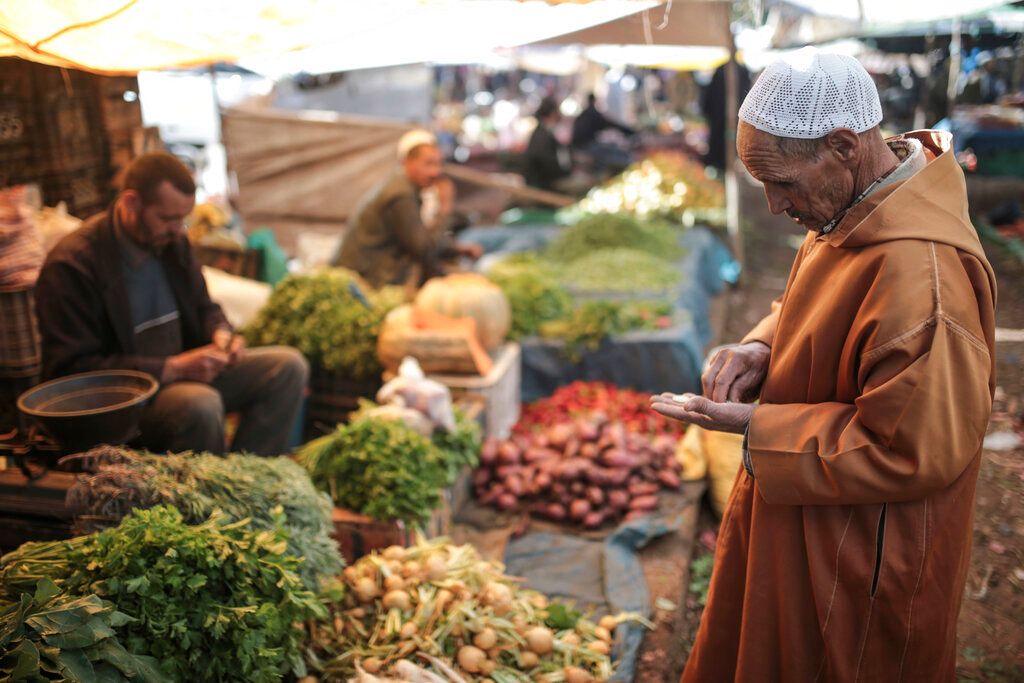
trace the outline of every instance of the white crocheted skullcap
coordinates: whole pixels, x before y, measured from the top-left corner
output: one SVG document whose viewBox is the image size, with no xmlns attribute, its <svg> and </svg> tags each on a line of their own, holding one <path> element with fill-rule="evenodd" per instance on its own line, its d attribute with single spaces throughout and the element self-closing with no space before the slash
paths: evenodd
<svg viewBox="0 0 1024 683">
<path fill-rule="evenodd" d="M 414 129 L 404 134 L 400 139 L 397 148 L 397 152 L 399 161 L 404 161 L 412 150 L 422 145 L 437 145 L 437 139 L 435 135 L 429 131 L 422 129 Z"/>
<path fill-rule="evenodd" d="M 820 138 L 837 128 L 848 128 L 860 134 L 880 124 L 882 112 L 877 88 L 870 76 L 857 60 L 849 56 L 820 52 L 812 47 L 806 47 L 769 65 L 755 82 L 739 109 L 739 118 L 754 127 L 779 137 L 810 139 Z"/>
</svg>

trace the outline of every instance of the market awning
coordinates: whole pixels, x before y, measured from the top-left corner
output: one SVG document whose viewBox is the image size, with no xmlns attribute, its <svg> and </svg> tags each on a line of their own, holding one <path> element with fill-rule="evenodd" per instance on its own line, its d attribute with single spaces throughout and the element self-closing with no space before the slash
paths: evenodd
<svg viewBox="0 0 1024 683">
<path fill-rule="evenodd" d="M 722 0 L 678 0 L 653 9 L 638 12 L 602 23 L 534 42 L 541 44 L 625 45 L 712 46 L 729 48 L 732 40 L 729 19 L 730 3 Z"/>
<path fill-rule="evenodd" d="M 464 60 L 498 48 L 530 43 L 604 23 L 656 6 L 659 0 L 604 0 L 600 2 L 549 3 L 536 0 L 206 0 L 0 0 L 0 56 L 13 56 L 49 64 L 111 74 L 259 58 L 277 70 L 334 71 L 414 62 Z"/>
</svg>

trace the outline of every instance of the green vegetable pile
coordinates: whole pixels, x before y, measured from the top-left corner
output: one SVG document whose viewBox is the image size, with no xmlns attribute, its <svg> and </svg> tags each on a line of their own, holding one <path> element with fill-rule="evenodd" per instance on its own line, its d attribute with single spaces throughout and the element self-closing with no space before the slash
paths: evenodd
<svg viewBox="0 0 1024 683">
<path fill-rule="evenodd" d="M 400 288 L 387 287 L 375 292 L 354 273 L 344 269 L 324 269 L 313 275 L 290 275 L 279 283 L 265 306 L 243 332 L 250 345 L 288 345 L 299 349 L 315 367 L 339 373 L 353 381 L 362 381 L 378 377 L 383 370 L 377 357 L 377 339 L 384 318 L 389 311 L 403 302 L 404 294 Z"/>
<path fill-rule="evenodd" d="M 665 290 L 679 284 L 680 274 L 674 264 L 640 250 L 624 248 L 610 248 L 593 252 L 568 264 L 563 272 L 563 282 L 575 289 L 588 292 L 628 292 Z"/>
<path fill-rule="evenodd" d="M 449 469 L 446 454 L 425 438 L 400 422 L 372 419 L 363 419 L 339 427 L 336 431 L 308 443 L 298 452 L 298 459 L 308 470 L 315 484 L 327 490 L 337 505 L 380 520 L 397 520 L 422 526 L 428 522 L 432 511 L 441 505 L 441 491 L 448 483 Z"/>
<path fill-rule="evenodd" d="M 476 467 L 479 461 L 479 455 L 482 444 L 481 428 L 477 422 L 471 419 L 459 407 L 454 407 L 455 429 L 450 432 L 439 430 L 435 431 L 432 437 L 432 442 L 445 456 L 444 460 L 446 468 L 446 486 L 452 486 L 463 469 Z"/>
<path fill-rule="evenodd" d="M 159 683 L 163 680 L 150 658 L 134 656 L 126 650 L 118 639 L 115 629 L 136 621 L 93 594 L 77 597 L 64 593 L 49 579 L 42 579 L 37 584 L 34 593 L 22 593 L 17 601 L 0 607 L 0 672 L 4 681 L 65 681 L 75 683 L 138 681 L 145 683 Z"/>
<path fill-rule="evenodd" d="M 661 302 L 630 301 L 624 302 L 594 300 L 584 302 L 566 319 L 545 323 L 540 328 L 540 333 L 543 337 L 562 339 L 566 346 L 565 351 L 570 360 L 576 362 L 580 360 L 584 349 L 592 351 L 598 349 L 605 338 L 635 330 L 656 329 L 659 325 L 668 326 L 672 322 L 667 318 L 671 313 L 671 306 Z"/>
<path fill-rule="evenodd" d="M 191 454 L 157 455 L 108 446 L 101 446 L 74 458 L 92 475 L 80 478 L 67 493 L 68 509 L 84 512 L 77 520 L 80 530 L 94 531 L 117 523 L 134 509 L 167 504 L 179 509 L 187 523 L 196 524 L 206 521 L 217 509 L 231 522 L 250 518 L 253 529 L 270 530 L 280 521 L 273 511 L 280 506 L 284 512 L 283 526 L 288 538 L 288 553 L 304 559 L 298 570 L 306 588 L 317 591 L 323 582 L 337 575 L 345 565 L 332 535 L 331 500 L 313 485 L 303 468 L 287 457 L 271 458 L 234 454 L 225 457 L 209 454 Z"/>
<path fill-rule="evenodd" d="M 479 455 L 482 444 L 482 436 L 480 424 L 468 417 L 464 410 L 453 405 L 453 413 L 455 420 L 455 429 L 450 432 L 436 428 L 431 437 L 432 444 L 441 451 L 446 470 L 446 486 L 453 485 L 464 468 L 475 468 L 479 461 Z M 381 419 L 370 414 L 379 404 L 366 399 L 360 399 L 360 408 L 349 416 L 349 422 L 353 423 L 365 419 Z"/>
<path fill-rule="evenodd" d="M 280 525 L 271 530 L 252 530 L 247 519 L 228 524 L 220 513 L 200 525 L 188 526 L 176 508 L 160 506 L 132 513 L 117 527 L 66 541 L 26 544 L 0 560 L 0 585 L 9 598 L 21 600 L 20 594 L 35 590 L 38 581 L 48 578 L 70 595 L 86 596 L 93 592 L 136 620 L 118 624 L 115 631 L 129 653 L 154 657 L 164 679 L 180 681 L 215 680 L 277 681 L 287 675 L 302 676 L 306 671 L 300 652 L 303 633 L 295 624 L 324 614 L 315 594 L 304 589 L 296 572 L 301 560 L 287 554 L 287 538 Z"/>
<path fill-rule="evenodd" d="M 679 232 L 664 221 L 643 221 L 625 214 L 590 214 L 561 232 L 545 251 L 545 257 L 556 262 L 569 263 L 587 256 L 598 250 L 614 248 L 626 248 L 638 250 L 668 260 L 677 258 L 683 253 L 678 243 Z"/>
</svg>

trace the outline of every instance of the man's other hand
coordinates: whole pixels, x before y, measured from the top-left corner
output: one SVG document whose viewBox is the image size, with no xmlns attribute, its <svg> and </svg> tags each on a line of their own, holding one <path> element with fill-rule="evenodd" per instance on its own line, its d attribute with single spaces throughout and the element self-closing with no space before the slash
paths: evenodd
<svg viewBox="0 0 1024 683">
<path fill-rule="evenodd" d="M 718 403 L 733 402 L 751 402 L 757 398 L 766 375 L 770 357 L 770 347 L 761 342 L 755 341 L 745 344 L 730 346 L 719 351 L 714 357 L 702 377 L 703 393 L 710 401 Z"/>
<path fill-rule="evenodd" d="M 746 429 L 755 409 L 755 405 L 747 403 L 724 403 L 714 402 L 704 397 L 688 394 L 677 396 L 670 393 L 651 396 L 651 408 L 666 417 L 690 424 L 694 424 L 709 430 L 743 434 Z"/>
<path fill-rule="evenodd" d="M 234 364 L 243 356 L 246 345 L 245 339 L 240 335 L 235 334 L 232 330 L 225 328 L 219 328 L 213 332 L 212 340 L 212 344 L 229 355 L 229 364 Z"/>
<path fill-rule="evenodd" d="M 163 384 L 178 381 L 191 381 L 209 384 L 217 377 L 230 362 L 231 355 L 213 344 L 196 348 L 168 358 L 165 363 L 164 369 L 160 379 Z"/>
<path fill-rule="evenodd" d="M 473 243 L 467 243 L 463 244 L 457 244 L 455 248 L 458 254 L 475 260 L 480 258 L 483 254 L 483 249 L 481 245 Z"/>
</svg>

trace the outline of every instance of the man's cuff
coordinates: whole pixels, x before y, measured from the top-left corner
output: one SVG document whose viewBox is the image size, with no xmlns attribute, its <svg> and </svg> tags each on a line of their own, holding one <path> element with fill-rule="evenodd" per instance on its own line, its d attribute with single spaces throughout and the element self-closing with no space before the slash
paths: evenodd
<svg viewBox="0 0 1024 683">
<path fill-rule="evenodd" d="M 754 478 L 754 474 L 752 466 L 752 461 L 748 445 L 750 423 L 748 422 L 744 432 L 744 436 L 742 446 L 742 460 L 743 466 L 747 474 L 752 478 Z"/>
</svg>

